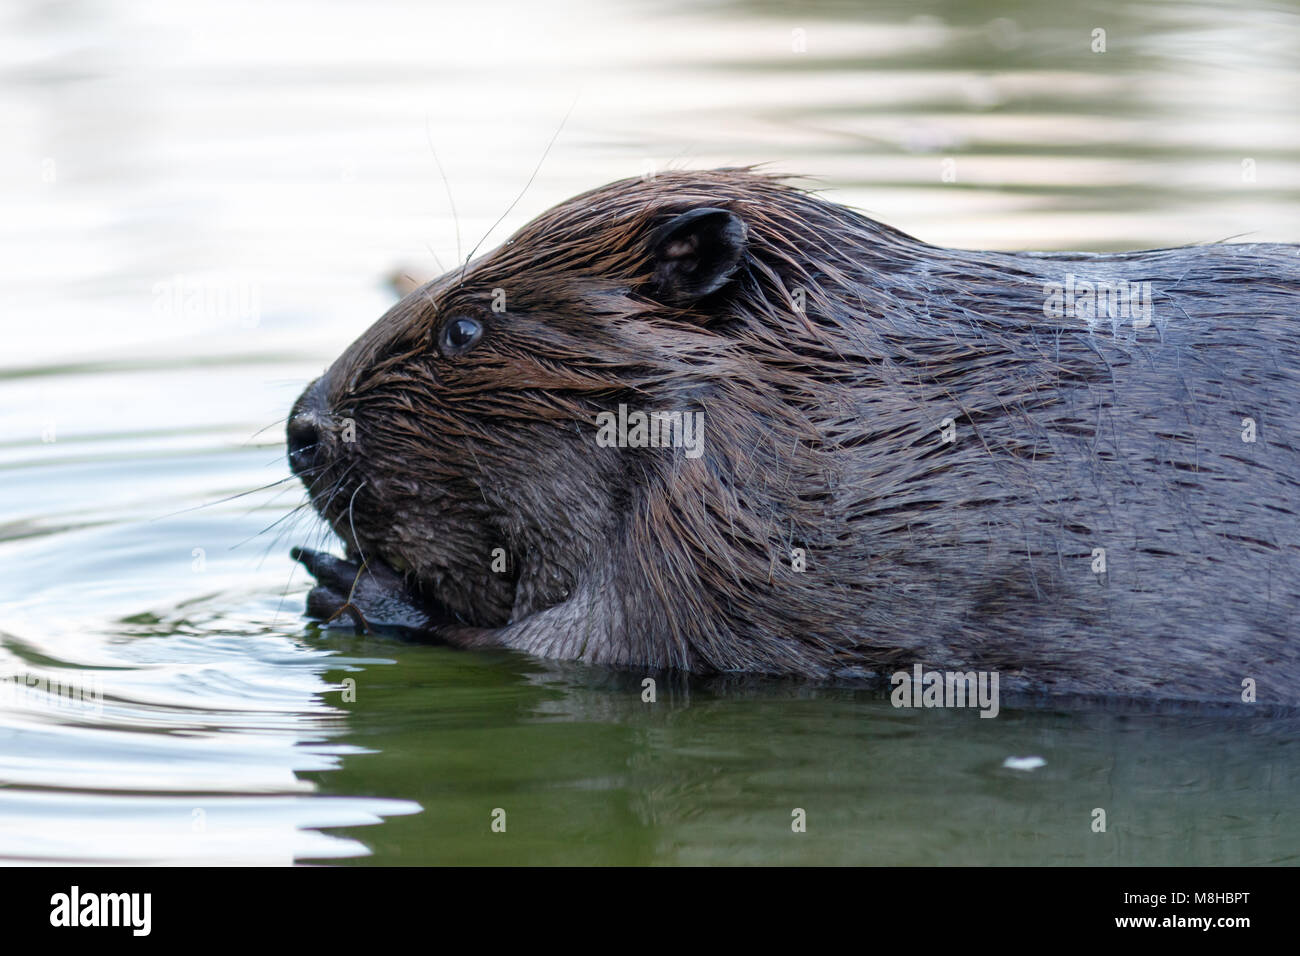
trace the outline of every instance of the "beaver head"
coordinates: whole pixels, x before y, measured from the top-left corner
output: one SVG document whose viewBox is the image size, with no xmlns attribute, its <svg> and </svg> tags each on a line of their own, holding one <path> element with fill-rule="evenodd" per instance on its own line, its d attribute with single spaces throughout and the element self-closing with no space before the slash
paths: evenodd
<svg viewBox="0 0 1300 956">
<path fill-rule="evenodd" d="M 737 510 L 737 489 L 718 475 L 768 467 L 773 480 L 791 470 L 775 461 L 773 428 L 784 443 L 815 440 L 799 409 L 814 397 L 797 384 L 797 370 L 763 366 L 764 353 L 790 354 L 781 330 L 789 315 L 764 327 L 753 316 L 770 307 L 752 292 L 754 249 L 780 230 L 761 220 L 775 210 L 787 216 L 800 194 L 771 178 L 736 169 L 620 182 L 577 197 L 533 221 L 497 250 L 412 292 L 362 335 L 296 402 L 288 424 L 289 462 L 308 487 L 314 506 L 358 558 L 382 559 L 465 623 L 496 628 L 565 600 L 621 538 L 633 532 L 630 513 L 656 507 L 661 534 L 691 537 L 691 519 L 653 494 L 656 488 L 693 499 L 685 509 L 732 515 L 735 534 L 774 515 L 759 497 Z M 598 415 L 617 412 L 699 413 L 707 407 L 706 448 L 630 448 L 598 442 Z M 786 514 L 778 535 L 797 534 L 799 514 Z M 751 299 L 744 323 L 729 301 Z M 750 555 L 770 574 L 771 554 Z M 810 494 L 825 481 L 802 475 Z M 666 555 L 651 547 L 646 558 L 655 563 Z M 774 530 L 765 526 L 754 538 L 766 542 Z"/>
</svg>

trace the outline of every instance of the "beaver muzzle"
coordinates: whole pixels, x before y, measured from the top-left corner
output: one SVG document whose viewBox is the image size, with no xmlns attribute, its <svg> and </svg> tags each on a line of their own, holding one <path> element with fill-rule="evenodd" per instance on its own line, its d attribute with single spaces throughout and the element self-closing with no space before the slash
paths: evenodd
<svg viewBox="0 0 1300 956">
<path fill-rule="evenodd" d="M 317 472 L 323 463 L 324 453 L 322 438 L 327 418 L 327 412 L 324 406 L 322 380 L 318 379 L 304 390 L 295 405 L 287 422 L 286 434 L 289 465 L 294 474 L 301 478 Z"/>
</svg>

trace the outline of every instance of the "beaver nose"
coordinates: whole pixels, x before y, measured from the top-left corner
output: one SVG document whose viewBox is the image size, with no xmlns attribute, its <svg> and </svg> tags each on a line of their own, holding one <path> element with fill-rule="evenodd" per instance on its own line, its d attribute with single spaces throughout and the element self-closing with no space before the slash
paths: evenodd
<svg viewBox="0 0 1300 956">
<path fill-rule="evenodd" d="M 291 469 L 296 475 L 301 475 L 315 465 L 320 433 L 317 425 L 299 414 L 289 420 L 287 431 L 288 458 Z"/>
<path fill-rule="evenodd" d="M 321 381 L 319 379 L 306 389 L 295 404 L 288 421 L 286 431 L 289 464 L 293 473 L 300 476 L 320 463 L 323 457 L 321 442 L 323 414 Z"/>
</svg>

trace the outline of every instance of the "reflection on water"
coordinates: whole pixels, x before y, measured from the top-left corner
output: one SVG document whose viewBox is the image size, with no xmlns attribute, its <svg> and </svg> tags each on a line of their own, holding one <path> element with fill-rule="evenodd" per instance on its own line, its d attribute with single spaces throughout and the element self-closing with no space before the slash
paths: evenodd
<svg viewBox="0 0 1300 956">
<path fill-rule="evenodd" d="M 94 656 L 60 661 L 12 635 L 0 635 L 0 699 L 4 716 L 0 759 L 0 853 L 8 860 L 78 862 L 290 863 L 296 859 L 331 858 L 366 852 L 362 843 L 320 832 L 315 828 L 371 825 L 390 815 L 418 812 L 420 806 L 405 800 L 312 796 L 316 788 L 296 774 L 337 768 L 345 755 L 367 753 L 365 748 L 343 741 L 345 713 L 322 698 L 333 686 L 325 678 L 325 670 L 359 670 L 370 662 L 340 660 L 246 618 L 217 622 L 210 613 L 163 621 L 147 614 L 94 642 L 74 634 L 63 644 Z"/>
<path fill-rule="evenodd" d="M 1006 709 L 999 718 L 894 709 L 871 693 L 780 685 L 725 689 L 677 683 L 645 705 L 636 680 L 519 658 L 315 634 L 299 619 L 305 583 L 285 556 L 289 544 L 323 542 L 284 466 L 279 421 L 304 383 L 392 301 L 381 279 L 399 263 L 444 268 L 470 249 L 516 197 L 557 128 L 563 128 L 536 179 L 488 242 L 578 190 L 657 168 L 760 162 L 817 178 L 833 195 L 933 243 L 1004 248 L 1128 248 L 1244 237 L 1293 242 L 1300 187 L 1300 31 L 1295 3 L 1202 4 L 892 3 L 651 4 L 342 2 L 13 3 L 0 10 L 0 199 L 0 262 L 0 658 L 0 840 L 0 860 L 274 863 L 346 857 L 381 862 L 953 862 L 1296 863 L 1300 848 L 1296 729 L 1287 721 Z M 1031 772 L 1003 767 L 1011 755 L 1047 761 Z M 807 811 L 807 833 L 791 833 L 792 809 Z M 505 835 L 489 829 L 496 808 L 509 818 Z M 1107 811 L 1106 834 L 1091 831 L 1096 808 Z"/>
<path fill-rule="evenodd" d="M 567 864 L 919 864 L 968 863 L 1174 864 L 1297 863 L 1300 820 L 1300 753 L 1296 722 L 1087 712 L 1007 711 L 997 720 L 981 720 L 973 712 L 896 711 L 882 695 L 772 681 L 736 690 L 660 684 L 655 705 L 644 703 L 639 676 L 598 675 L 580 666 L 525 664 L 510 655 L 472 655 L 430 648 L 395 651 L 401 665 L 360 678 L 354 714 L 357 727 L 383 728 L 364 742 L 384 752 L 384 760 L 346 763 L 337 773 L 312 775 L 333 792 L 403 793 L 427 807 L 427 814 L 390 820 L 381 829 L 348 831 L 375 848 L 371 863 L 421 859 L 454 863 L 536 860 Z M 1046 765 L 1030 773 L 1003 768 L 1009 756 L 1041 756 Z M 353 654 L 394 645 L 360 638 L 339 648 Z M 506 810 L 507 834 L 489 832 L 490 812 Z M 791 832 L 793 809 L 806 810 L 807 832 Z M 1106 810 L 1106 833 L 1092 832 L 1097 807 Z"/>
</svg>

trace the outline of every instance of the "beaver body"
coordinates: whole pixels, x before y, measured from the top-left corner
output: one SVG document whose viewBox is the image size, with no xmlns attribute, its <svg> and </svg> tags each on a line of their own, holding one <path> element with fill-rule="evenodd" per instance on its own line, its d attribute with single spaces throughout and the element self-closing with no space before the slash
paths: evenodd
<svg viewBox="0 0 1300 956">
<path fill-rule="evenodd" d="M 778 179 L 738 169 L 622 181 L 582 195 L 544 214 L 495 251 L 417 289 L 381 318 L 299 399 L 289 424 L 290 459 L 317 508 L 347 545 L 347 559 L 300 552 L 319 582 L 308 607 L 327 618 L 345 607 L 371 625 L 398 624 L 459 646 L 499 646 L 604 665 L 835 678 L 885 674 L 913 667 L 1000 672 L 1004 685 L 1068 693 L 1231 701 L 1253 686 L 1261 701 L 1300 703 L 1300 649 L 1292 623 L 1300 603 L 1300 246 L 1239 243 L 1117 254 L 971 252 L 933 247 Z M 698 445 L 640 442 L 636 412 L 701 416 Z"/>
</svg>

